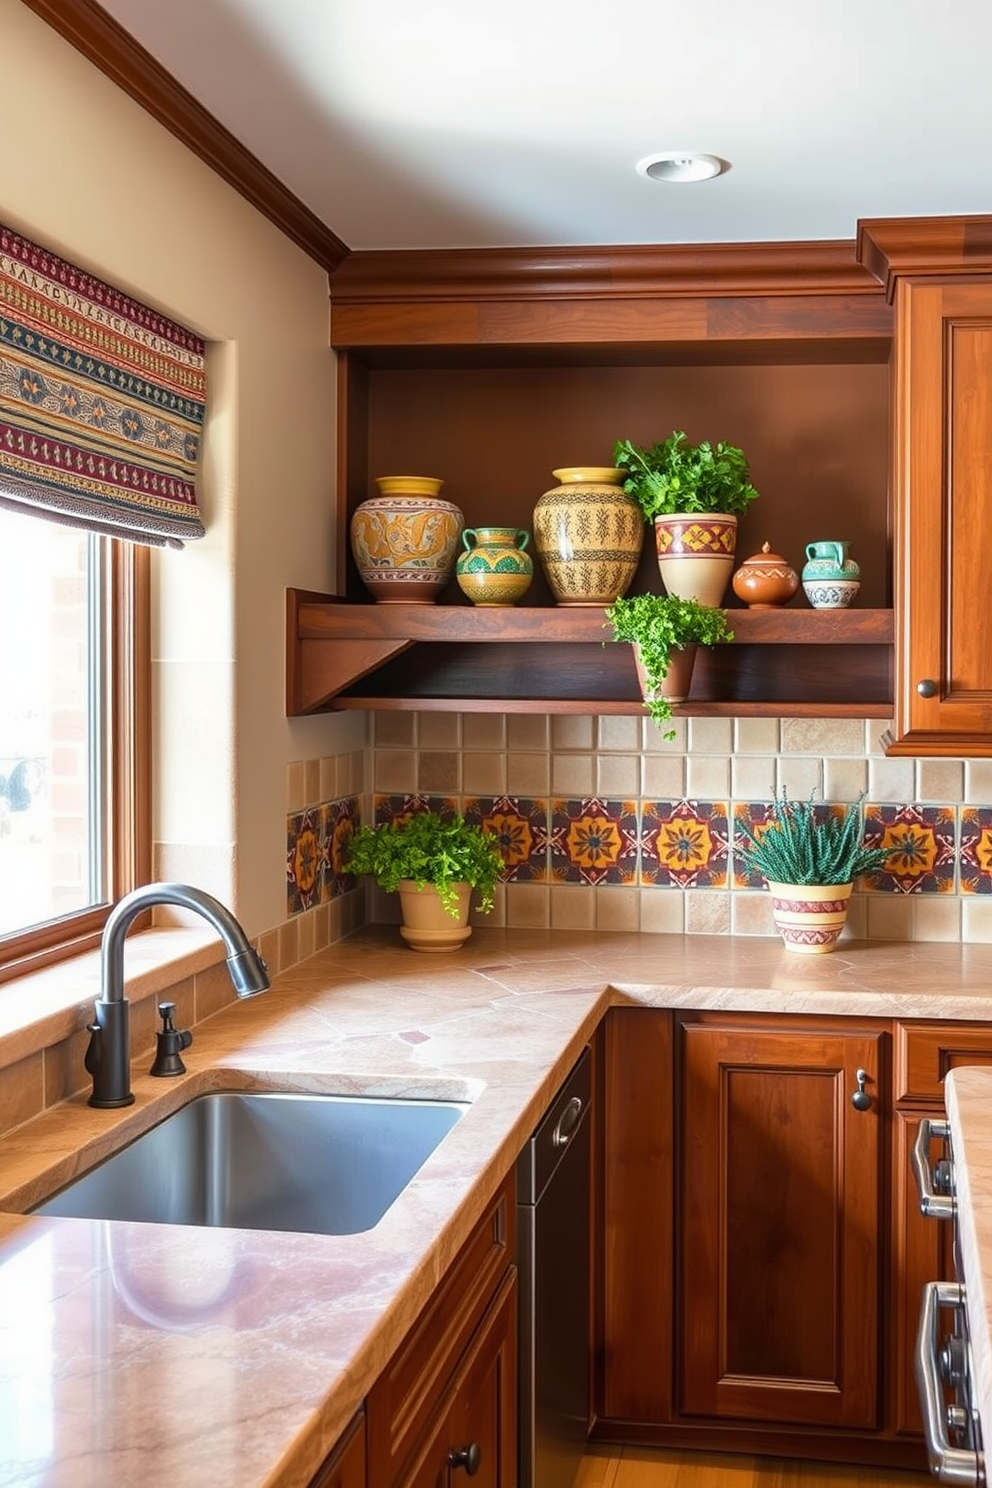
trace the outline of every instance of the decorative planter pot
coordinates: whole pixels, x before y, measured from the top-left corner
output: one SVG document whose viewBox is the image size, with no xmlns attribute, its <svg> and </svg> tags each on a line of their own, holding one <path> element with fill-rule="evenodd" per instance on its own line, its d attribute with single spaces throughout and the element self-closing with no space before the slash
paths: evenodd
<svg viewBox="0 0 992 1488">
<path fill-rule="evenodd" d="M 656 517 L 654 524 L 659 569 L 667 593 L 678 598 L 693 598 L 708 606 L 720 607 L 734 566 L 738 517 L 731 514 L 676 514 Z"/>
<path fill-rule="evenodd" d="M 809 543 L 806 548 L 807 562 L 802 569 L 802 580 L 804 591 L 811 605 L 816 608 L 834 609 L 849 607 L 860 588 L 860 567 L 849 555 L 850 543 L 845 541 L 826 540 Z"/>
<path fill-rule="evenodd" d="M 621 489 L 625 471 L 611 467 L 565 467 L 552 472 L 560 484 L 542 495 L 535 505 L 533 521 L 535 544 L 551 592 L 559 605 L 606 607 L 626 592 L 636 572 L 643 544 L 644 521 L 636 501 Z"/>
<path fill-rule="evenodd" d="M 666 697 L 672 705 L 684 702 L 689 695 L 697 648 L 693 645 L 672 651 L 666 676 L 658 688 L 652 689 L 648 686 L 639 646 L 634 645 L 635 665 L 642 694 L 646 701 L 658 696 Z"/>
<path fill-rule="evenodd" d="M 362 503 L 354 512 L 350 526 L 352 552 L 365 588 L 378 603 L 433 603 L 453 574 L 458 543 L 465 522 L 460 508 L 438 496 L 444 481 L 430 477 L 397 476 L 376 478 L 380 494 Z"/>
<path fill-rule="evenodd" d="M 765 541 L 761 552 L 745 560 L 733 575 L 732 586 L 735 594 L 751 608 L 766 608 L 783 606 L 790 601 L 799 589 L 800 577 L 781 555 L 770 551 L 770 545 Z"/>
<path fill-rule="evenodd" d="M 481 607 L 512 606 L 525 594 L 531 583 L 533 575 L 533 562 L 526 550 L 529 540 L 528 532 L 513 527 L 493 526 L 465 530 L 462 534 L 463 551 L 458 557 L 456 565 L 457 584 L 475 605 Z"/>
<path fill-rule="evenodd" d="M 455 918 L 444 909 L 437 890 L 432 884 L 419 888 L 414 880 L 403 880 L 398 886 L 403 922 L 400 928 L 400 935 L 410 948 L 417 951 L 431 953 L 454 952 L 472 935 L 472 927 L 468 925 L 471 891 L 469 884 L 457 885 L 458 903 L 458 914 Z"/>
<path fill-rule="evenodd" d="M 830 885 L 786 885 L 768 881 L 768 890 L 771 895 L 776 926 L 788 951 L 806 954 L 822 954 L 833 950 L 845 926 L 852 884 Z"/>
</svg>

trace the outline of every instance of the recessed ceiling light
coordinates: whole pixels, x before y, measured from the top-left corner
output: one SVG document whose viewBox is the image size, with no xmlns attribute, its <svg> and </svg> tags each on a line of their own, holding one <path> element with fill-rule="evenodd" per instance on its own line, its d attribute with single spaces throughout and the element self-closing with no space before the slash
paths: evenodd
<svg viewBox="0 0 992 1488">
<path fill-rule="evenodd" d="M 716 155 L 671 151 L 648 156 L 637 163 L 636 172 L 649 179 L 673 183 L 697 182 L 714 178 L 730 169 L 730 163 Z"/>
</svg>

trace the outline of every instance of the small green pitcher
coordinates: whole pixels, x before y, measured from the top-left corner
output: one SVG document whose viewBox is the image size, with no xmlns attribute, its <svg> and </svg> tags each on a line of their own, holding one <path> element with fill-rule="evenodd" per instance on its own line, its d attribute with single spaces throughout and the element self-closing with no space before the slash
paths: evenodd
<svg viewBox="0 0 992 1488">
<path fill-rule="evenodd" d="M 820 540 L 806 545 L 807 560 L 801 575 L 804 591 L 812 607 L 834 609 L 848 607 L 860 588 L 860 566 L 849 556 L 850 542 L 836 540 Z"/>
<path fill-rule="evenodd" d="M 530 537 L 526 531 L 506 526 L 491 526 L 465 530 L 462 535 L 463 551 L 456 563 L 456 578 L 461 589 L 476 606 L 511 606 L 519 600 L 529 587 L 533 576 L 533 562 L 526 550 Z"/>
</svg>

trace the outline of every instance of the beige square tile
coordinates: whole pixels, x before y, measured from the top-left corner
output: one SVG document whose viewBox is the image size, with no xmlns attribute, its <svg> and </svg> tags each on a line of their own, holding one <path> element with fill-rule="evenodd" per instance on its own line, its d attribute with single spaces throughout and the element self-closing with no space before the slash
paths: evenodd
<svg viewBox="0 0 992 1488">
<path fill-rule="evenodd" d="M 958 896 L 926 894 L 918 896 L 914 909 L 913 940 L 921 941 L 959 942 L 961 938 L 962 916 L 961 900 Z"/>
<path fill-rule="evenodd" d="M 761 801 L 773 799 L 776 791 L 777 759 L 773 756 L 756 754 L 751 756 L 736 755 L 731 762 L 731 796 L 738 801 Z"/>
<path fill-rule="evenodd" d="M 461 746 L 461 714 L 434 711 L 418 713 L 417 732 L 419 750 L 458 750 Z"/>
<path fill-rule="evenodd" d="M 643 933 L 683 934 L 685 921 L 685 893 L 681 890 L 653 887 L 640 889 L 640 928 Z"/>
<path fill-rule="evenodd" d="M 373 758 L 373 791 L 382 794 L 413 794 L 417 789 L 417 756 L 414 752 L 380 749 L 376 749 Z"/>
<path fill-rule="evenodd" d="M 551 790 L 557 796 L 580 798 L 594 794 L 596 773 L 595 768 L 596 760 L 593 755 L 577 754 L 552 755 L 551 768 Z"/>
<path fill-rule="evenodd" d="M 305 961 L 315 953 L 315 910 L 309 910 L 300 915 L 297 920 L 298 947 L 297 948 L 299 961 Z"/>
<path fill-rule="evenodd" d="M 595 929 L 603 931 L 623 931 L 636 932 L 640 927 L 640 890 L 625 886 L 605 886 L 594 889 L 595 901 Z"/>
<path fill-rule="evenodd" d="M 193 1021 L 198 1023 L 234 1003 L 237 998 L 224 964 L 217 964 L 196 975 L 192 980 Z M 270 964 L 269 968 L 270 978 L 274 973 Z M 265 951 L 260 951 L 266 961 Z"/>
<path fill-rule="evenodd" d="M 824 791 L 825 799 L 834 802 L 850 803 L 856 801 L 860 795 L 867 793 L 868 779 L 868 765 L 866 759 L 846 758 L 830 758 L 823 761 Z"/>
<path fill-rule="evenodd" d="M 684 717 L 673 718 L 660 727 L 648 717 L 642 720 L 642 752 L 651 755 L 655 754 L 668 755 L 683 754 L 687 748 L 688 719 Z M 671 740 L 665 737 L 670 731 L 675 735 Z"/>
<path fill-rule="evenodd" d="M 507 720 L 505 715 L 493 713 L 469 713 L 461 716 L 462 749 L 469 750 L 502 751 L 506 748 Z"/>
<path fill-rule="evenodd" d="M 962 937 L 965 943 L 986 944 L 992 943 L 992 896 L 975 896 L 969 895 L 962 900 Z"/>
<path fill-rule="evenodd" d="M 637 716 L 603 716 L 598 719 L 598 746 L 601 751 L 612 750 L 627 752 L 639 751 L 641 738 L 641 719 Z"/>
<path fill-rule="evenodd" d="M 898 758 L 870 757 L 868 775 L 869 779 L 868 790 L 870 799 L 877 804 L 895 803 L 899 804 L 913 801 L 915 797 L 915 761 L 911 758 Z"/>
<path fill-rule="evenodd" d="M 686 890 L 686 934 L 729 934 L 731 928 L 730 893 L 712 890 Z"/>
<path fill-rule="evenodd" d="M 595 890 L 589 885 L 559 885 L 551 887 L 551 928 L 558 929 L 591 930 L 595 925 Z"/>
<path fill-rule="evenodd" d="M 503 928 L 506 924 L 506 885 L 497 885 L 493 897 L 494 901 L 492 910 L 484 914 L 474 907 L 470 909 L 469 921 L 473 926 L 477 925 L 492 928 Z M 473 907 L 477 896 L 473 895 Z"/>
<path fill-rule="evenodd" d="M 298 927 L 295 919 L 285 922 L 279 929 L 278 935 L 279 945 L 279 962 L 280 970 L 286 970 L 296 965 L 300 959 L 299 954 Z"/>
<path fill-rule="evenodd" d="M 286 766 L 286 809 L 288 813 L 297 813 L 303 810 L 307 804 L 305 797 L 305 788 L 306 778 L 305 763 L 301 761 L 293 761 Z"/>
<path fill-rule="evenodd" d="M 862 755 L 864 748 L 863 722 L 855 719 L 832 719 L 786 718 L 781 720 L 781 753 L 786 754 L 844 755 Z"/>
<path fill-rule="evenodd" d="M 910 897 L 885 894 L 872 894 L 867 896 L 867 937 L 872 940 L 910 941 L 913 937 L 914 906 Z"/>
<path fill-rule="evenodd" d="M 506 920 L 507 927 L 514 928 L 548 929 L 551 923 L 550 889 L 547 885 L 510 883 L 505 886 Z"/>
<path fill-rule="evenodd" d="M 462 791 L 467 795 L 501 795 L 506 793 L 507 763 L 505 754 L 499 751 L 485 752 L 464 752 L 461 757 L 462 783 Z"/>
<path fill-rule="evenodd" d="M 371 756 L 369 751 L 355 750 L 340 758 L 341 767 L 338 778 L 338 797 L 360 794 L 369 788 L 367 782 L 371 772 Z"/>
<path fill-rule="evenodd" d="M 964 762 L 965 766 L 965 793 L 964 800 L 966 804 L 992 806 L 992 759 L 969 759 Z"/>
<path fill-rule="evenodd" d="M 759 891 L 740 891 L 731 893 L 731 920 L 733 933 L 737 935 L 758 936 L 771 936 L 777 934 L 774 922 L 771 899 L 766 890 Z"/>
<path fill-rule="evenodd" d="M 309 808 L 320 803 L 320 762 L 319 757 L 305 761 L 305 785 L 304 789 L 305 799 L 305 808 Z"/>
<path fill-rule="evenodd" d="M 741 718 L 734 721 L 734 750 L 737 755 L 744 754 L 774 755 L 780 752 L 780 737 L 779 720 L 772 718 Z"/>
<path fill-rule="evenodd" d="M 849 904 L 847 917 L 841 939 L 854 939 L 863 940 L 867 939 L 868 895 L 856 891 L 852 894 Z"/>
<path fill-rule="evenodd" d="M 708 718 L 690 717 L 688 721 L 688 747 L 691 754 L 716 754 L 728 756 L 733 752 L 733 720 L 729 718 Z"/>
<path fill-rule="evenodd" d="M 339 798 L 338 781 L 340 765 L 340 757 L 336 755 L 321 757 L 320 762 L 320 775 L 319 800 L 322 804 Z"/>
<path fill-rule="evenodd" d="M 424 751 L 422 748 L 418 755 L 417 787 L 420 792 L 438 794 L 458 794 L 461 788 L 461 755 L 456 751 Z"/>
<path fill-rule="evenodd" d="M 602 797 L 636 798 L 640 795 L 641 783 L 641 761 L 638 755 L 607 754 L 595 757 L 595 768 L 596 792 Z"/>
<path fill-rule="evenodd" d="M 792 799 L 806 799 L 812 794 L 819 799 L 823 795 L 823 778 L 822 763 L 819 758 L 803 755 L 779 756 L 777 773 L 778 785 L 775 795 L 781 795 L 784 790 Z"/>
<path fill-rule="evenodd" d="M 511 714 L 506 717 L 507 745 L 508 750 L 530 752 L 549 749 L 550 744 L 550 719 L 549 715 L 533 714 Z"/>
<path fill-rule="evenodd" d="M 595 744 L 595 727 L 596 721 L 592 716 L 564 714 L 551 716 L 551 748 L 553 752 L 565 750 L 580 750 L 591 751 Z"/>
<path fill-rule="evenodd" d="M 689 799 L 709 801 L 715 799 L 724 800 L 730 795 L 730 761 L 726 757 L 690 754 L 686 762 L 686 794 Z"/>
<path fill-rule="evenodd" d="M 920 802 L 932 802 L 951 804 L 961 803 L 964 797 L 965 777 L 964 761 L 957 759 L 918 759 L 917 764 L 916 800 Z"/>
<path fill-rule="evenodd" d="M 510 795 L 539 796 L 546 796 L 551 790 L 551 771 L 549 755 L 545 754 L 519 752 L 508 754 L 506 762 L 507 790 Z"/>
<path fill-rule="evenodd" d="M 869 719 L 864 720 L 865 740 L 864 750 L 868 756 L 884 756 L 885 752 L 882 740 L 893 730 L 893 720 L 886 720 Z"/>
<path fill-rule="evenodd" d="M 378 711 L 372 712 L 372 742 L 376 748 L 414 748 L 416 743 L 416 727 L 417 715 L 412 712 L 385 710 Z"/>
<path fill-rule="evenodd" d="M 685 786 L 686 760 L 684 754 L 669 755 L 645 755 L 642 761 L 642 786 L 644 798 L 650 800 L 682 800 L 686 794 Z"/>
<path fill-rule="evenodd" d="M 278 928 L 273 928 L 261 935 L 258 940 L 257 947 L 268 968 L 270 978 L 274 978 L 282 969 L 279 962 L 280 946 Z"/>
</svg>

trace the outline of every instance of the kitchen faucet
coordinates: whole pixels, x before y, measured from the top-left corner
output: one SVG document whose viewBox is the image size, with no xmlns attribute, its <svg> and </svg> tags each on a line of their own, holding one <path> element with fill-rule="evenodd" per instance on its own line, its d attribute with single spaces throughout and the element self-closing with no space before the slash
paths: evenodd
<svg viewBox="0 0 992 1488">
<path fill-rule="evenodd" d="M 162 882 L 145 885 L 124 896 L 113 909 L 104 927 L 101 950 L 101 994 L 94 1005 L 95 1021 L 86 1027 L 91 1036 L 83 1064 L 93 1079 L 93 1091 L 88 1104 L 102 1108 L 115 1108 L 132 1104 L 135 1098 L 130 1088 L 130 1050 L 128 1004 L 124 994 L 124 941 L 131 923 L 143 911 L 155 905 L 174 905 L 198 913 L 214 927 L 228 948 L 227 968 L 238 998 L 247 998 L 267 990 L 270 984 L 266 964 L 248 940 L 240 924 L 220 902 L 206 892 L 186 884 Z M 183 1047 L 187 1047 L 192 1037 L 185 1033 Z"/>
</svg>

